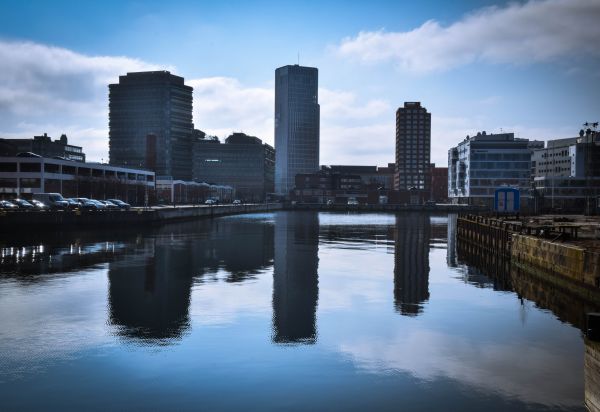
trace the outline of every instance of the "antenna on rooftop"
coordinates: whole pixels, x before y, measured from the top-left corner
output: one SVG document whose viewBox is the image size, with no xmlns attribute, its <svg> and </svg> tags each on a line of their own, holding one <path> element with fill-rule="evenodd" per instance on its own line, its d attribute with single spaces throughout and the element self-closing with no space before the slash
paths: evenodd
<svg viewBox="0 0 600 412">
<path fill-rule="evenodd" d="M 298 50 L 297 56 L 298 66 L 300 63 L 299 52 Z"/>
</svg>

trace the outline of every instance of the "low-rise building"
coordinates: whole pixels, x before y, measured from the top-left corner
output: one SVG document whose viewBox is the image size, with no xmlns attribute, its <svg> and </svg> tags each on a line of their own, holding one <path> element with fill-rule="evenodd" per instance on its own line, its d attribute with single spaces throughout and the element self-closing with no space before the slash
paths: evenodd
<svg viewBox="0 0 600 412">
<path fill-rule="evenodd" d="M 544 143 L 540 141 L 530 141 L 526 139 L 515 138 L 513 133 L 488 134 L 484 131 L 472 137 L 468 136 L 455 147 L 451 148 L 448 153 L 448 198 L 454 203 L 465 203 L 492 207 L 496 188 L 507 186 L 519 189 L 522 200 L 521 204 L 528 208 L 528 201 L 530 197 L 531 155 L 534 149 L 543 147 Z"/>
<path fill-rule="evenodd" d="M 532 155 L 532 183 L 536 209 L 540 212 L 565 211 L 576 212 L 590 212 L 598 207 L 600 192 L 600 133 L 589 130 L 587 133 L 582 131 L 580 137 L 551 140 L 547 142 L 546 147 L 535 150 Z"/>
<path fill-rule="evenodd" d="M 231 203 L 235 195 L 235 191 L 231 186 L 219 185 L 212 185 L 202 182 L 175 180 L 170 177 L 164 177 L 158 176 L 156 182 L 156 201 L 160 204 L 201 204 L 210 198 L 221 203 Z"/>
<path fill-rule="evenodd" d="M 45 132 L 43 135 L 35 136 L 31 139 L 0 139 L 0 156 L 16 156 L 17 154 L 27 152 L 36 154 L 40 156 L 49 158 L 58 157 L 68 160 L 72 160 L 80 162 L 85 162 L 85 155 L 81 147 L 68 144 L 68 139 L 66 135 L 62 134 L 59 139 L 53 140 Z"/>
<path fill-rule="evenodd" d="M 321 170 L 315 173 L 305 174 L 297 174 L 295 180 L 295 187 L 292 193 L 291 200 L 305 203 L 318 203 L 322 204 L 331 203 L 346 203 L 353 198 L 360 203 L 367 203 L 367 188 L 359 174 L 347 174 L 337 171 L 333 171 L 329 166 L 321 166 Z"/>
<path fill-rule="evenodd" d="M 274 192 L 274 181 L 275 151 L 273 147 L 262 142 L 259 138 L 241 133 L 234 133 L 225 139 L 225 143 L 220 143 L 218 139 L 206 136 L 203 132 L 196 131 L 193 147 L 193 180 L 197 182 L 205 182 L 213 184 L 230 186 L 234 188 L 238 197 L 244 201 L 262 201 L 266 199 L 268 194 Z"/>
<path fill-rule="evenodd" d="M 361 177 L 362 183 L 366 186 L 370 186 L 378 188 L 392 189 L 394 182 L 394 163 L 388 163 L 387 167 L 369 166 L 341 165 L 329 165 L 331 172 L 350 175 L 357 175 Z"/>
<path fill-rule="evenodd" d="M 29 200 L 34 193 L 60 193 L 65 197 L 82 197 L 99 199 L 118 198 L 135 205 L 149 204 L 153 202 L 155 183 L 155 176 L 154 172 L 143 170 L 127 168 L 98 163 L 86 163 L 52 158 L 38 157 L 13 157 L 0 157 L 0 198 L 9 198 L 21 197 Z"/>
</svg>

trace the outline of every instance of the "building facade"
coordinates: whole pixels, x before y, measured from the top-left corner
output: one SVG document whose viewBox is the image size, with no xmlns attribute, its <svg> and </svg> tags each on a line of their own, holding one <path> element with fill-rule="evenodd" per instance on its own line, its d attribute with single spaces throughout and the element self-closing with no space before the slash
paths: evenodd
<svg viewBox="0 0 600 412">
<path fill-rule="evenodd" d="M 393 163 L 388 163 L 387 167 L 367 166 L 341 165 L 331 165 L 330 167 L 331 171 L 343 174 L 359 175 L 360 176 L 365 187 L 370 186 L 376 188 L 392 189 L 393 187 L 394 170 L 395 166 Z"/>
<path fill-rule="evenodd" d="M 150 168 L 161 176 L 170 176 L 176 179 L 191 180 L 192 174 L 192 132 L 193 128 L 192 117 L 192 87 L 186 86 L 182 77 L 176 76 L 167 71 L 133 72 L 119 78 L 119 83 L 109 85 L 109 149 L 110 163 L 114 165 Z"/>
<path fill-rule="evenodd" d="M 399 108 L 396 113 L 396 172 L 394 178 L 395 190 L 405 190 L 416 189 L 428 193 L 430 189 L 430 153 L 431 131 L 431 114 L 418 102 L 405 102 L 403 107 Z"/>
<path fill-rule="evenodd" d="M 534 149 L 543 147 L 543 142 L 515 138 L 514 133 L 488 134 L 484 131 L 472 137 L 467 136 L 464 140 L 455 147 L 451 148 L 448 153 L 448 198 L 455 203 L 466 203 L 492 207 L 496 188 L 503 186 L 508 186 L 520 189 L 523 206 L 530 196 L 531 156 Z"/>
<path fill-rule="evenodd" d="M 273 193 L 274 187 L 275 152 L 273 147 L 262 142 L 259 138 L 241 133 L 233 133 L 222 143 L 212 138 L 197 138 L 193 144 L 193 180 L 197 182 L 204 182 L 231 186 L 235 189 L 236 195 L 240 200 L 248 202 L 265 201 L 268 194 Z"/>
<path fill-rule="evenodd" d="M 287 196 L 294 187 L 296 174 L 313 173 L 319 170 L 320 109 L 318 101 L 318 69 L 296 65 L 288 65 L 276 69 L 275 74 L 275 149 L 277 153 L 275 169 L 275 191 L 278 195 Z"/>
<path fill-rule="evenodd" d="M 542 212 L 562 211 L 591 213 L 599 208 L 600 200 L 600 133 L 590 131 L 586 134 L 582 133 L 580 137 L 551 140 L 547 142 L 546 147 L 534 150 L 532 156 L 532 189 L 537 211 Z"/>
<path fill-rule="evenodd" d="M 345 204 L 351 199 L 357 200 L 360 203 L 366 203 L 368 194 L 366 185 L 364 184 L 361 176 L 357 174 L 350 174 L 332 170 L 332 168 L 327 166 L 322 166 L 318 172 L 305 174 L 297 174 L 295 180 L 295 187 L 291 194 L 292 200 L 304 203 L 316 203 L 323 204 L 332 203 Z"/>
<path fill-rule="evenodd" d="M 150 171 L 120 167 L 105 164 L 76 162 L 52 158 L 34 157 L 0 157 L 0 198 L 13 198 L 20 197 L 31 200 L 33 193 L 60 193 L 65 197 L 83 197 L 99 199 L 118 198 L 134 205 L 142 205 L 153 202 L 155 183 L 155 173 Z"/>
<path fill-rule="evenodd" d="M 448 167 L 436 167 L 435 164 L 431 164 L 430 172 L 431 176 L 431 186 L 430 195 L 429 199 L 438 203 L 443 203 L 447 201 L 448 197 Z"/>
<path fill-rule="evenodd" d="M 27 152 L 33 153 L 43 157 L 57 157 L 80 162 L 85 162 L 85 156 L 82 147 L 68 144 L 68 139 L 66 135 L 62 134 L 59 139 L 53 140 L 45 133 L 42 135 L 33 137 L 33 139 L 0 139 L 0 156 L 15 156 L 20 153 Z"/>
</svg>

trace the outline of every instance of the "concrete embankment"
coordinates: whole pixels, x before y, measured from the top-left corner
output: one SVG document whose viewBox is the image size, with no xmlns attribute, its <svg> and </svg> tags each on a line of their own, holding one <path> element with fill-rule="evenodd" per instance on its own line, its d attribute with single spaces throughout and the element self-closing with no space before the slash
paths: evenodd
<svg viewBox="0 0 600 412">
<path fill-rule="evenodd" d="M 600 253 L 587 247 L 577 245 L 564 242 L 554 242 L 549 240 L 521 234 L 515 234 L 512 238 L 511 259 L 513 264 L 521 267 L 532 274 L 540 277 L 547 278 L 563 288 L 576 293 L 587 300 L 600 301 Z"/>
<path fill-rule="evenodd" d="M 140 208 L 127 211 L 35 211 L 30 212 L 24 211 L 11 211 L 0 213 L 0 231 L 6 232 L 24 229 L 28 230 L 66 228 L 131 226 L 166 223 L 173 221 L 215 217 L 229 215 L 252 213 L 268 212 L 281 209 L 283 205 L 276 203 L 266 204 L 230 205 L 203 206 L 156 207 L 145 209 Z"/>
<path fill-rule="evenodd" d="M 477 216 L 460 216 L 457 223 L 458 248 L 466 251 L 471 257 L 476 256 L 485 268 L 493 273 L 499 268 L 506 273 L 506 269 L 516 267 L 530 275 L 550 283 L 587 301 L 600 303 L 600 263 L 599 242 L 595 240 L 583 241 L 562 241 L 558 238 L 568 238 L 568 236 L 555 236 L 560 230 L 546 225 L 543 231 L 538 231 L 539 236 L 531 235 L 532 227 L 522 222 L 508 221 Z"/>
<path fill-rule="evenodd" d="M 475 213 L 480 212 L 483 210 L 480 206 L 448 204 L 424 205 L 408 205 L 386 204 L 360 204 L 356 205 L 338 204 L 331 204 L 331 205 L 315 203 L 299 203 L 287 205 L 287 209 L 292 210 L 312 210 L 321 211 L 344 212 L 352 211 L 363 212 L 416 212 L 439 213 Z"/>
</svg>

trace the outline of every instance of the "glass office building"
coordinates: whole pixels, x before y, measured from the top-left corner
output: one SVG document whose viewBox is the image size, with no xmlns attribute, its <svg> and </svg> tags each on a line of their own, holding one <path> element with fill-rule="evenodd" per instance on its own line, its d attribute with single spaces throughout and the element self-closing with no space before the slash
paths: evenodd
<svg viewBox="0 0 600 412">
<path fill-rule="evenodd" d="M 319 148 L 320 108 L 318 102 L 318 69 L 296 65 L 289 65 L 276 69 L 275 75 L 275 149 L 277 153 L 275 169 L 275 192 L 280 195 L 288 196 L 295 184 L 295 175 L 302 173 L 313 173 L 319 171 Z"/>
<path fill-rule="evenodd" d="M 518 188 L 521 192 L 521 197 L 529 197 L 531 170 L 531 155 L 533 150 L 537 148 L 543 148 L 544 142 L 515 138 L 513 133 L 488 134 L 482 132 L 472 137 L 467 136 L 461 143 L 449 150 L 448 155 L 448 197 L 455 203 L 467 203 L 488 206 L 492 205 L 496 188 L 507 186 Z"/>
<path fill-rule="evenodd" d="M 160 176 L 168 176 L 182 180 L 191 180 L 192 174 L 192 87 L 185 85 L 182 77 L 176 76 L 167 71 L 133 72 L 119 78 L 119 83 L 109 85 L 109 155 L 111 164 L 135 167 L 141 167 L 153 170 Z"/>
</svg>

